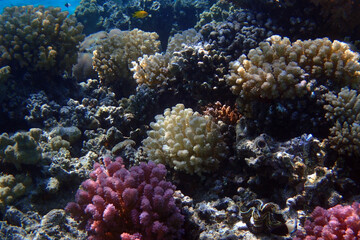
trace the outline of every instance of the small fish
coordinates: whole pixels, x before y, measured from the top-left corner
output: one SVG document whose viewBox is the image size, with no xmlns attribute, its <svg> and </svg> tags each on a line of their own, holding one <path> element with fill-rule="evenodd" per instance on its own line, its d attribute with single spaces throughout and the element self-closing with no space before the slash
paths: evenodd
<svg viewBox="0 0 360 240">
<path fill-rule="evenodd" d="M 137 12 L 133 13 L 132 17 L 137 18 L 144 18 L 148 16 L 151 17 L 151 15 L 149 15 L 149 13 L 143 10 L 138 10 L 140 11 L 135 11 Z"/>
<path fill-rule="evenodd" d="M 67 2 L 66 4 L 65 2 L 65 7 L 69 8 L 71 5 L 71 4 Z"/>
</svg>

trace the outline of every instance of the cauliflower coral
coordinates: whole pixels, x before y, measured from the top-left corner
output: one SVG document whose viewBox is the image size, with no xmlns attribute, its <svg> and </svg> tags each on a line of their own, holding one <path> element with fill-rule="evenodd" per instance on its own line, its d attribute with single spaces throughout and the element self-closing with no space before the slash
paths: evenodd
<svg viewBox="0 0 360 240">
<path fill-rule="evenodd" d="M 315 208 L 311 215 L 312 221 L 306 220 L 304 228 L 306 232 L 298 231 L 296 236 L 293 240 L 301 240 L 299 239 L 308 240 L 351 240 L 360 239 L 360 203 L 354 202 L 351 206 L 347 206 L 337 205 L 327 210 L 320 207 Z"/>
<path fill-rule="evenodd" d="M 172 167 L 176 170 L 184 171 L 191 174 L 200 174 L 204 172 L 210 172 L 215 170 L 219 167 L 220 160 L 226 157 L 227 147 L 224 141 L 218 125 L 212 121 L 210 116 L 203 116 L 189 108 L 185 109 L 184 104 L 178 104 L 171 109 L 166 109 L 163 115 L 159 115 L 155 116 L 156 122 L 149 124 L 153 130 L 148 131 L 148 137 L 143 142 L 144 148 L 150 160 L 168 165 Z"/>
</svg>

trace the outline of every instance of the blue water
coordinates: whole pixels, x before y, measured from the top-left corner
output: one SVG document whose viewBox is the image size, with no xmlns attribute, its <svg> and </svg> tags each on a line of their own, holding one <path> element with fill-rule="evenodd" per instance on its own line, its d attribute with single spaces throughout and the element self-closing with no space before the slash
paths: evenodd
<svg viewBox="0 0 360 240">
<path fill-rule="evenodd" d="M 36 0 L 0 0 L 0 13 L 2 13 L 4 8 L 6 7 L 15 6 L 32 5 L 36 6 L 40 5 L 44 5 L 46 7 L 52 6 L 56 7 L 60 7 L 63 9 L 61 10 L 66 10 L 70 12 L 70 14 L 74 13 L 75 9 L 79 5 L 80 1 L 81 0 Z M 69 2 L 72 5 L 69 8 L 65 7 L 65 3 Z"/>
</svg>

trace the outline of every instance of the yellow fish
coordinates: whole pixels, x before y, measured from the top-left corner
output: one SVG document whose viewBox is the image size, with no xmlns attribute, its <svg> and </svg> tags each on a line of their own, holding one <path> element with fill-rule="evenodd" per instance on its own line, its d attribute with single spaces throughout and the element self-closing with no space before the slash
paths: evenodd
<svg viewBox="0 0 360 240">
<path fill-rule="evenodd" d="M 137 18 L 144 18 L 148 16 L 151 17 L 151 15 L 147 14 L 149 13 L 143 10 L 138 10 L 140 11 L 135 11 L 137 12 L 133 13 L 132 17 Z"/>
</svg>

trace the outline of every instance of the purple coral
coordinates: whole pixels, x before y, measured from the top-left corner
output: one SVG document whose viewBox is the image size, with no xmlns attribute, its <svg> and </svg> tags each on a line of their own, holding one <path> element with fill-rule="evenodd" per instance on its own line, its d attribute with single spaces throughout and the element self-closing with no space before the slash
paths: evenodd
<svg viewBox="0 0 360 240">
<path fill-rule="evenodd" d="M 127 170 L 124 166 L 121 158 L 116 158 L 114 162 L 110 157 L 105 157 L 103 160 L 105 167 L 95 162 L 93 171 L 90 175 L 90 178 L 82 183 L 80 189 L 76 192 L 75 202 L 69 202 L 65 209 L 77 220 L 82 222 L 82 226 L 87 230 L 90 239 L 139 239 L 146 240 L 179 239 L 183 232 L 182 226 L 184 221 L 184 218 L 179 209 L 175 204 L 173 196 L 175 186 L 169 182 L 165 181 L 166 170 L 164 165 L 151 162 L 147 163 L 142 163 Z"/>
<path fill-rule="evenodd" d="M 305 228 L 306 233 L 299 231 L 298 230 L 297 235 L 293 240 L 298 240 L 302 239 L 307 240 L 353 240 L 360 239 L 360 203 L 354 202 L 351 206 L 347 206 L 337 205 L 327 210 L 320 207 L 315 208 L 311 215 L 312 221 L 308 220 L 305 223 L 304 230 Z"/>
</svg>

